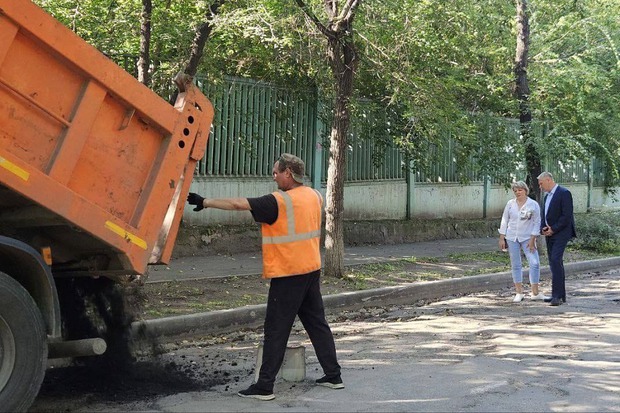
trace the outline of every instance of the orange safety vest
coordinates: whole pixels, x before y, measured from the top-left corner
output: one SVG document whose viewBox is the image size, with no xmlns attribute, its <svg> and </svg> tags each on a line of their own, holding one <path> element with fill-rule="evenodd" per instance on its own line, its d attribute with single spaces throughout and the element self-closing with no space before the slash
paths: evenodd
<svg viewBox="0 0 620 413">
<path fill-rule="evenodd" d="M 273 192 L 278 204 L 278 216 L 274 224 L 262 224 L 263 278 L 273 278 L 305 274 L 321 269 L 321 258 L 319 249 L 321 230 L 321 215 L 323 200 L 321 195 L 317 190 L 303 186 L 285 191 Z"/>
</svg>

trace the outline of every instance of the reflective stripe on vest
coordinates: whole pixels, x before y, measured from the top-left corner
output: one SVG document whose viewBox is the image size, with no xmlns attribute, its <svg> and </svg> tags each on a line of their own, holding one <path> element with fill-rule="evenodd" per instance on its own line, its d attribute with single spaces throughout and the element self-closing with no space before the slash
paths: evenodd
<svg viewBox="0 0 620 413">
<path fill-rule="evenodd" d="M 287 226 L 289 235 L 277 236 L 264 236 L 262 239 L 263 244 L 277 244 L 288 243 L 296 241 L 305 240 L 320 237 L 321 233 L 320 229 L 304 233 L 296 233 L 295 220 L 294 213 L 289 213 L 288 211 L 293 212 L 293 203 L 290 195 L 283 191 L 279 192 L 282 196 L 287 209 Z M 322 198 L 319 192 L 313 189 L 316 192 L 322 205 Z"/>
<path fill-rule="evenodd" d="M 321 269 L 320 245 L 322 206 L 322 195 L 314 189 L 302 186 L 285 192 L 279 191 L 273 194 L 276 198 L 278 206 L 278 217 L 272 225 L 262 224 L 263 260 L 263 276 L 267 278 L 282 277 L 309 273 Z"/>
</svg>

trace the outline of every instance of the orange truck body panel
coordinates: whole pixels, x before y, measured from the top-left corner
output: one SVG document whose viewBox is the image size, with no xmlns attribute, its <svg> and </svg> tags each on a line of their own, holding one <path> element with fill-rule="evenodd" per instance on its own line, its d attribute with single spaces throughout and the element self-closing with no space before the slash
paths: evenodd
<svg viewBox="0 0 620 413">
<path fill-rule="evenodd" d="M 166 263 L 171 255 L 196 163 L 203 156 L 213 118 L 213 105 L 190 83 L 186 84 L 173 107 L 29 0 L 0 0 L 0 234 L 20 239 L 38 248 L 50 247 L 54 270 L 106 275 L 144 274 L 149 263 Z"/>
</svg>

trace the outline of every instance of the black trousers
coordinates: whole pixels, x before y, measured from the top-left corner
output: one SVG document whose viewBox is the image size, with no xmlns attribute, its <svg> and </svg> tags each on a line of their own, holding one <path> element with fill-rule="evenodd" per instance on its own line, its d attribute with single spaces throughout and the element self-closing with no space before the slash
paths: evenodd
<svg viewBox="0 0 620 413">
<path fill-rule="evenodd" d="M 272 391 L 277 373 L 282 365 L 290 333 L 296 316 L 298 316 L 308 334 L 325 375 L 331 377 L 340 375 L 341 368 L 337 360 L 334 338 L 330 328 L 326 320 L 323 302 L 320 290 L 320 270 L 308 274 L 271 279 L 264 328 L 264 340 L 263 355 L 257 387 L 265 390 Z"/>
<path fill-rule="evenodd" d="M 553 237 L 546 237 L 547 252 L 549 261 L 550 268 L 552 275 L 552 291 L 551 298 L 566 299 L 565 282 L 565 272 L 563 262 L 563 255 L 569 240 L 567 239 L 556 239 Z"/>
</svg>

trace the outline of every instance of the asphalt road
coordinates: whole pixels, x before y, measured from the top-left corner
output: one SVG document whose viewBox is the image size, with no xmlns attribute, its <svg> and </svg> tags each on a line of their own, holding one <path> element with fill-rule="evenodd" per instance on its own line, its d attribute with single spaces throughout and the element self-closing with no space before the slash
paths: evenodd
<svg viewBox="0 0 620 413">
<path fill-rule="evenodd" d="M 256 350 L 261 332 L 248 332 L 209 341 L 188 341 L 177 345 L 158 357 L 158 362 L 167 365 L 173 363 L 183 369 L 189 366 L 202 377 L 212 377 L 224 369 L 230 374 L 215 384 L 192 390 L 152 392 L 162 377 L 151 375 L 143 377 L 133 397 L 120 397 L 93 389 L 91 394 L 77 393 L 51 397 L 41 394 L 31 411 L 142 411 L 165 412 L 387 412 L 432 411 L 452 412 L 543 411 L 593 412 L 620 411 L 620 305 L 620 272 L 616 270 L 583 270 L 572 272 L 567 282 L 568 302 L 558 307 L 527 299 L 520 303 L 512 303 L 511 288 L 495 289 L 448 298 L 433 303 L 385 304 L 361 310 L 340 312 L 329 317 L 343 370 L 344 390 L 333 390 L 313 385 L 321 372 L 310 344 L 299 325 L 288 343 L 306 345 L 306 380 L 298 382 L 277 381 L 275 389 L 276 399 L 268 402 L 239 398 L 235 392 L 248 386 L 253 381 Z M 548 281 L 543 281 L 543 288 L 549 289 Z"/>
</svg>

